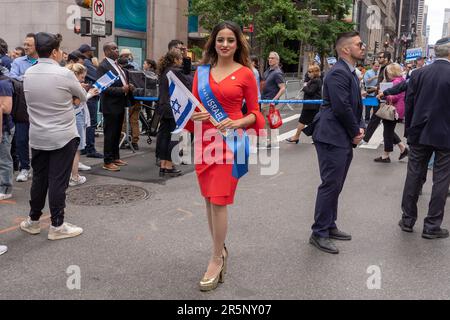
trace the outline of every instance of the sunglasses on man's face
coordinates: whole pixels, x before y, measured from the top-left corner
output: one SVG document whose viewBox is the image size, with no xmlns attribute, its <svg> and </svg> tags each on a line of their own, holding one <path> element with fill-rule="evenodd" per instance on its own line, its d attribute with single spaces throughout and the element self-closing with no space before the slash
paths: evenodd
<svg viewBox="0 0 450 320">
<path fill-rule="evenodd" d="M 361 50 L 364 46 L 365 49 L 366 45 L 364 42 L 360 41 L 358 44 L 358 45 Z"/>
</svg>

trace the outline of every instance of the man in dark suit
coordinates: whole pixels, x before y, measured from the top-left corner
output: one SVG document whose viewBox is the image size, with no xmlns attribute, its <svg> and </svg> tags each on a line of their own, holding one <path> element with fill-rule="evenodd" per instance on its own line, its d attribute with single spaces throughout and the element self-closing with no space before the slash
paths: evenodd
<svg viewBox="0 0 450 320">
<path fill-rule="evenodd" d="M 132 85 L 128 84 L 128 80 L 125 73 L 121 68 L 117 62 L 119 55 L 118 47 L 116 43 L 112 42 L 107 42 L 103 48 L 106 58 L 102 61 L 97 70 L 97 78 L 99 78 L 109 71 L 111 71 L 120 78 L 112 84 L 109 88 L 102 92 L 100 100 L 104 121 L 104 162 L 103 169 L 111 171 L 119 171 L 121 166 L 127 165 L 126 161 L 120 160 L 119 147 L 122 124 L 124 119 L 125 109 L 129 102 L 129 97 L 134 89 Z"/>
<path fill-rule="evenodd" d="M 356 31 L 340 34 L 336 42 L 336 50 L 339 56 L 339 60 L 324 79 L 323 94 L 324 102 L 314 121 L 313 138 L 317 152 L 322 183 L 319 187 L 317 195 L 314 221 L 310 243 L 325 252 L 337 254 L 339 251 L 331 239 L 344 240 L 351 240 L 351 236 L 339 230 L 336 225 L 339 194 L 342 190 L 353 155 L 352 146 L 356 147 L 361 141 L 364 135 L 364 122 L 362 118 L 363 107 L 358 76 L 356 75 L 355 68 L 357 61 L 364 58 L 365 45 Z"/>
<path fill-rule="evenodd" d="M 446 238 L 450 235 L 448 230 L 441 228 L 446 200 L 450 183 L 450 60 L 450 37 L 438 41 L 435 46 L 435 52 L 436 58 L 435 62 L 412 73 L 408 85 L 405 109 L 405 135 L 410 146 L 410 152 L 407 175 L 404 188 L 402 202 L 402 218 L 398 224 L 404 232 L 412 232 L 417 218 L 417 202 L 427 168 L 428 163 L 433 152 L 435 152 L 435 160 L 433 170 L 433 187 L 427 216 L 424 220 L 422 237 L 427 239 Z"/>
</svg>

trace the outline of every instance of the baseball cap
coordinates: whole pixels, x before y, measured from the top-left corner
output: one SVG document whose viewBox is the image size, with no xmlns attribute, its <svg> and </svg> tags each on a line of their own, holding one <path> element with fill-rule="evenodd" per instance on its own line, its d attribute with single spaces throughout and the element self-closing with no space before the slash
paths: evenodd
<svg viewBox="0 0 450 320">
<path fill-rule="evenodd" d="M 96 49 L 96 47 L 92 47 L 87 44 L 82 44 L 78 50 L 79 51 L 82 53 L 84 53 L 90 51 L 95 51 Z"/>
<path fill-rule="evenodd" d="M 68 59 L 70 60 L 74 60 L 83 59 L 83 61 L 86 57 L 78 50 L 76 50 L 74 51 L 70 53 L 69 52 Z"/>
</svg>

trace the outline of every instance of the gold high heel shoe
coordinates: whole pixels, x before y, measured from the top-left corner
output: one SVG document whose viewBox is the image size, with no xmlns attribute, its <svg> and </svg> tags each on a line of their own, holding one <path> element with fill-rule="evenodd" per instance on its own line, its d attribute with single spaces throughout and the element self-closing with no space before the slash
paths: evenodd
<svg viewBox="0 0 450 320">
<path fill-rule="evenodd" d="M 218 283 L 223 283 L 224 281 L 224 258 L 223 254 L 220 258 L 222 259 L 222 267 L 219 273 L 216 277 L 212 278 L 209 278 L 203 277 L 199 283 L 200 291 L 210 291 L 216 289 L 218 285 Z"/>
<path fill-rule="evenodd" d="M 224 247 L 223 250 L 225 254 L 223 254 L 224 260 L 224 265 L 223 269 L 224 271 L 224 275 L 227 271 L 227 265 L 228 251 L 224 243 Z"/>
</svg>

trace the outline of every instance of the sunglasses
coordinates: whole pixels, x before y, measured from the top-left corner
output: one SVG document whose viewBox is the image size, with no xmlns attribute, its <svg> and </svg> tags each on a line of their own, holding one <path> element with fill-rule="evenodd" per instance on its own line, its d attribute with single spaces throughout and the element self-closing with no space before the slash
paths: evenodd
<svg viewBox="0 0 450 320">
<path fill-rule="evenodd" d="M 358 43 L 358 44 L 360 48 L 361 50 L 362 48 L 368 46 L 363 42 L 362 41 Z"/>
</svg>

